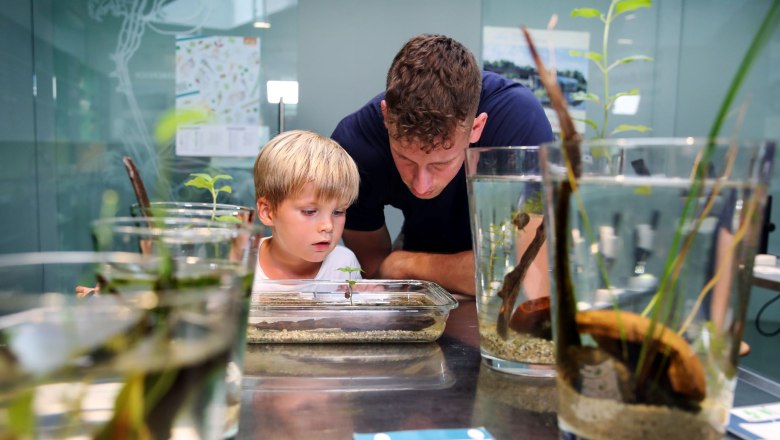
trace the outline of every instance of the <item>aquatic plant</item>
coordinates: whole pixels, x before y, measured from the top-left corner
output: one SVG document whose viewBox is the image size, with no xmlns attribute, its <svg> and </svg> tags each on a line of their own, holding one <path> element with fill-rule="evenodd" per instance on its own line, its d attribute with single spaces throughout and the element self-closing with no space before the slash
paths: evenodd
<svg viewBox="0 0 780 440">
<path fill-rule="evenodd" d="M 589 19 L 599 19 L 603 24 L 602 45 L 601 52 L 589 51 L 570 50 L 569 53 L 573 56 L 581 57 L 592 61 L 601 73 L 603 78 L 603 94 L 600 96 L 593 93 L 577 92 L 571 97 L 576 100 L 591 101 L 601 106 L 603 116 L 601 124 L 590 118 L 581 119 L 595 131 L 595 138 L 605 138 L 620 133 L 633 131 L 640 132 L 649 132 L 651 128 L 644 125 L 638 125 L 620 124 L 608 133 L 609 117 L 610 112 L 617 99 L 628 96 L 637 96 L 641 93 L 638 87 L 610 94 L 610 87 L 609 76 L 611 71 L 619 66 L 639 61 L 650 62 L 653 58 L 643 55 L 632 55 L 609 62 L 609 41 L 611 26 L 617 18 L 626 13 L 641 8 L 650 8 L 653 0 L 611 0 L 606 13 L 596 8 L 576 8 L 571 11 L 571 16 Z"/>
<path fill-rule="evenodd" d="M 621 310 L 613 296 L 613 311 L 578 311 L 573 282 L 569 267 L 568 221 L 572 198 L 592 243 L 593 232 L 585 206 L 578 193 L 578 180 L 581 173 L 580 136 L 575 130 L 554 76 L 546 71 L 527 30 L 523 30 L 553 107 L 561 123 L 563 157 L 567 176 L 557 184 L 557 201 L 550 211 L 554 217 L 556 244 L 553 257 L 555 272 L 554 276 L 558 291 L 558 309 L 556 334 L 559 360 L 566 375 L 576 373 L 566 369 L 577 363 L 573 357 L 593 357 L 597 353 L 571 348 L 583 346 L 579 333 L 588 333 L 601 345 L 612 341 L 618 357 L 627 367 L 633 367 L 628 385 L 634 389 L 630 399 L 659 399 L 662 404 L 696 410 L 707 393 L 704 370 L 691 346 L 682 336 L 705 296 L 711 292 L 726 263 L 721 262 L 710 280 L 699 293 L 697 303 L 685 319 L 677 321 L 674 312 L 679 304 L 682 286 L 678 286 L 679 276 L 695 237 L 708 214 L 720 189 L 720 181 L 710 187 L 702 208 L 696 202 L 702 197 L 706 179 L 727 178 L 735 159 L 736 149 L 732 144 L 727 152 L 724 176 L 712 176 L 708 166 L 715 150 L 717 137 L 738 90 L 760 50 L 780 21 L 780 0 L 775 0 L 760 27 L 741 63 L 718 112 L 707 142 L 692 168 L 690 186 L 686 192 L 683 211 L 677 224 L 662 272 L 663 276 L 649 305 L 642 314 Z M 760 193 L 743 206 L 745 223 L 735 232 L 724 261 L 730 261 L 745 233 L 748 224 L 755 225 Z M 647 385 L 659 386 L 665 380 L 672 391 L 672 397 L 649 396 Z M 602 254 L 596 253 L 597 261 L 608 291 L 612 290 Z M 613 3 L 611 7 L 638 7 L 646 2 L 625 0 Z M 638 347 L 638 354 L 629 354 L 629 346 Z M 722 346 L 723 342 L 714 338 L 712 346 Z M 742 281 L 738 288 L 747 290 L 750 286 Z M 671 328 L 673 320 L 681 323 L 677 329 Z M 667 378 L 661 378 L 664 370 Z"/>
</svg>

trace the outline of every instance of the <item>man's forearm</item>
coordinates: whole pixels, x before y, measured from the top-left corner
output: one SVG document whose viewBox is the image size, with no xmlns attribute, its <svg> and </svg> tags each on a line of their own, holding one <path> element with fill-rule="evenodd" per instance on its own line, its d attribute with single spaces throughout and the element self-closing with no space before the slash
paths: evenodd
<svg viewBox="0 0 780 440">
<path fill-rule="evenodd" d="M 454 254 L 436 254 L 419 252 L 399 251 L 393 251 L 381 264 L 376 278 L 397 279 L 414 279 L 431 281 L 435 282 L 451 292 L 471 295 L 475 295 L 474 263 L 472 251 L 466 251 Z"/>
</svg>

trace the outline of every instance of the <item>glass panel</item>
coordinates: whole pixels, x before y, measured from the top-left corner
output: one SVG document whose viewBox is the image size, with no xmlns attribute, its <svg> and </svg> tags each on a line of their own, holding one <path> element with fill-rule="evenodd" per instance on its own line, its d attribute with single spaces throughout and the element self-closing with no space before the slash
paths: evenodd
<svg viewBox="0 0 780 440">
<path fill-rule="evenodd" d="M 3 103 L 21 121 L 3 121 L 18 132 L 26 132 L 26 143 L 20 149 L 18 143 L 1 150 L 12 150 L 15 165 L 8 172 L 35 169 L 33 160 L 38 157 L 42 174 L 39 180 L 24 172 L 31 181 L 3 193 L 14 194 L 8 207 L 21 214 L 12 218 L 4 214 L 2 220 L 21 235 L 14 241 L 6 237 L 8 249 L 19 250 L 30 236 L 38 237 L 34 219 L 41 214 L 41 247 L 53 249 L 91 249 L 88 222 L 104 214 L 129 215 L 129 208 L 136 200 L 122 160 L 123 156 L 131 156 L 138 168 L 151 200 L 212 201 L 208 191 L 185 186 L 190 173 L 231 174 L 233 181 L 224 180 L 218 186 L 229 184 L 233 193 L 220 193 L 218 202 L 254 207 L 253 159 L 261 146 L 278 128 L 277 105 L 266 103 L 266 80 L 296 80 L 297 0 L 138 0 L 136 2 L 81 0 L 62 2 L 35 0 L 32 19 L 30 1 L 17 11 L 4 11 L 2 18 L 16 26 L 2 26 L 14 39 L 3 38 L 3 48 L 13 49 L 16 58 L 27 57 L 27 70 L 16 67 L 3 75 L 14 75 L 14 81 L 3 81 L 3 96 L 15 97 L 19 90 L 30 90 L 33 55 L 40 90 L 36 102 L 37 120 L 32 116 L 32 99 L 27 98 L 26 107 L 14 105 L 8 98 Z M 205 107 L 198 115 L 207 115 L 206 128 L 191 128 L 185 140 L 179 126 L 179 144 L 176 145 L 175 128 L 161 135 L 167 116 L 173 111 Z M 297 106 L 287 106 L 287 126 L 294 125 Z M 271 28 L 256 28 L 253 23 L 262 19 L 271 23 Z M 167 117 L 168 123 L 186 125 L 189 120 Z M 37 122 L 37 144 L 33 143 L 33 122 Z M 23 139 L 4 129 L 4 137 Z M 199 142 L 188 147 L 180 142 L 189 139 Z M 31 48 L 31 29 L 34 29 L 35 47 Z M 116 197 L 114 203 L 106 190 L 114 190 Z M 41 203 L 40 212 L 30 203 Z M 31 219 L 23 219 L 23 213 L 30 213 Z"/>
<path fill-rule="evenodd" d="M 598 16 L 591 18 L 575 17 L 570 13 L 577 8 L 595 8 L 606 14 L 610 2 L 606 0 L 588 6 L 565 0 L 556 0 L 533 4 L 508 0 L 484 0 L 483 5 L 483 37 L 482 60 L 487 68 L 515 74 L 520 81 L 532 86 L 534 73 L 523 73 L 522 68 L 533 66 L 518 26 L 524 25 L 540 31 L 533 34 L 542 57 L 549 61 L 549 39 L 554 41 L 555 63 L 562 82 L 571 82 L 573 70 L 578 70 L 587 81 L 580 81 L 581 90 L 598 95 L 600 102 L 569 100 L 580 117 L 590 119 L 601 127 L 605 116 L 602 104 L 607 86 L 610 96 L 638 88 L 637 96 L 622 101 L 608 112 L 608 135 L 621 124 L 649 126 L 650 132 L 628 131 L 616 133 L 609 137 L 634 137 L 707 136 L 740 62 L 771 4 L 770 0 L 655 2 L 648 8 L 641 8 L 621 14 L 611 23 L 606 65 L 633 55 L 645 55 L 653 60 L 621 64 L 611 70 L 607 82 L 595 62 L 571 56 L 568 49 L 603 53 L 604 25 Z M 754 64 L 731 108 L 731 114 L 720 132 L 722 136 L 738 135 L 742 139 L 780 139 L 780 107 L 771 98 L 780 78 L 780 58 L 777 54 L 779 33 L 775 32 Z M 777 233 L 770 235 L 769 253 L 780 254 L 780 239 Z M 738 109 L 743 103 L 748 107 L 742 124 L 736 124 Z M 553 14 L 557 14 L 554 36 L 545 31 Z M 771 194 L 780 195 L 780 181 L 774 179 Z M 777 223 L 780 218 L 780 209 L 775 201 L 772 218 Z M 594 138 L 598 133 L 589 126 L 584 132 L 586 138 Z M 577 129 L 582 132 L 585 124 Z"/>
<path fill-rule="evenodd" d="M 39 245 L 38 236 L 38 217 L 36 191 L 37 182 L 36 153 L 34 145 L 33 78 L 33 64 L 31 32 L 31 11 L 29 2 L 13 2 L 0 9 L 0 56 L 4 61 L 5 68 L 0 69 L 0 153 L 0 226 L 4 232 L 0 236 L 0 251 L 6 252 L 10 250 L 23 251 L 37 250 Z"/>
</svg>

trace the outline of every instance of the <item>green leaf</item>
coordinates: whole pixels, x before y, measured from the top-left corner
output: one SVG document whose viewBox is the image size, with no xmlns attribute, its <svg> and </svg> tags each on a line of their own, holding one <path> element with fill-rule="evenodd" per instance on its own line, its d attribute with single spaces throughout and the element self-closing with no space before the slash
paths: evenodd
<svg viewBox="0 0 780 440">
<path fill-rule="evenodd" d="M 342 267 L 337 268 L 338 271 L 349 273 L 354 272 L 363 272 L 365 271 L 360 268 L 358 266 L 358 268 L 346 266 Z"/>
<path fill-rule="evenodd" d="M 213 219 L 216 221 L 230 223 L 241 223 L 241 219 L 232 215 L 220 215 L 222 216 L 217 216 Z"/>
<path fill-rule="evenodd" d="M 624 96 L 629 96 L 638 95 L 640 90 L 637 88 L 633 88 L 622 92 L 619 92 L 609 98 L 613 101 L 619 97 Z"/>
<path fill-rule="evenodd" d="M 571 11 L 571 17 L 595 18 L 602 18 L 603 20 L 603 15 L 601 11 L 595 8 L 576 8 Z"/>
<path fill-rule="evenodd" d="M 192 179 L 186 182 L 185 181 L 185 186 L 189 186 L 199 188 L 210 190 L 213 189 L 213 182 L 209 181 L 204 178 L 199 176 Z"/>
<path fill-rule="evenodd" d="M 200 177 L 208 181 L 213 182 L 214 180 L 210 174 L 204 173 L 191 173 L 190 176 Z"/>
<path fill-rule="evenodd" d="M 623 92 L 619 92 L 609 97 L 609 98 L 607 102 L 607 107 L 611 107 L 615 101 L 619 98 L 623 96 L 632 96 L 639 95 L 639 91 L 640 92 L 638 88 L 634 88 Z"/>
<path fill-rule="evenodd" d="M 608 71 L 622 64 L 627 64 L 636 61 L 653 61 L 653 58 L 647 56 L 641 55 L 633 55 L 614 61 L 607 69 Z"/>
<path fill-rule="evenodd" d="M 597 63 L 600 63 L 602 59 L 602 55 L 600 53 L 591 51 L 585 52 L 577 50 L 569 50 L 569 54 L 572 56 L 583 57 L 592 60 Z"/>
<path fill-rule="evenodd" d="M 643 133 L 646 132 L 651 131 L 651 128 L 643 125 L 637 125 L 619 124 L 610 134 L 610 136 L 618 133 L 631 131 L 635 131 Z"/>
<path fill-rule="evenodd" d="M 16 396 L 12 399 L 8 408 L 8 427 L 11 434 L 11 438 L 32 438 L 35 431 L 35 415 L 33 409 L 33 401 L 35 393 L 33 388 L 29 388 Z"/>
<path fill-rule="evenodd" d="M 600 102 L 599 96 L 593 93 L 583 92 L 575 92 L 570 95 L 573 100 L 578 101 L 587 101 Z"/>
<path fill-rule="evenodd" d="M 216 192 L 219 193 L 219 192 L 232 193 L 232 187 L 227 185 L 225 185 L 218 189 L 216 189 Z"/>
<path fill-rule="evenodd" d="M 181 109 L 171 110 L 165 113 L 158 121 L 155 129 L 154 138 L 158 145 L 165 145 L 172 141 L 176 134 L 177 129 L 179 125 L 192 125 L 205 123 L 210 119 L 210 115 L 208 111 L 204 109 Z"/>
<path fill-rule="evenodd" d="M 598 125 L 594 120 L 587 118 L 573 118 L 573 120 L 583 122 L 589 126 L 595 131 L 598 132 Z"/>
<path fill-rule="evenodd" d="M 602 54 L 600 53 L 590 51 L 586 53 L 585 52 L 584 57 L 591 60 L 600 65 L 602 61 Z"/>
<path fill-rule="evenodd" d="M 115 190 L 110 189 L 103 191 L 102 202 L 101 204 L 99 218 L 108 218 L 115 217 L 118 210 L 118 204 L 119 198 L 118 194 Z"/>
<path fill-rule="evenodd" d="M 213 181 L 215 182 L 218 180 L 233 180 L 233 177 L 229 175 L 224 174 L 220 174 L 220 175 L 213 176 Z"/>
<path fill-rule="evenodd" d="M 615 13 L 614 18 L 624 13 L 644 7 L 645 8 L 650 8 L 652 5 L 652 0 L 623 0 L 616 4 L 615 9 Z"/>
</svg>

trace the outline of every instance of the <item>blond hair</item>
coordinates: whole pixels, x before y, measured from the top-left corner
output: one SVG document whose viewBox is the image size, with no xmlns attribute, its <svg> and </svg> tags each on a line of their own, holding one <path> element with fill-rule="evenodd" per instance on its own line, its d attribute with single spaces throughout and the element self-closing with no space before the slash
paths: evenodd
<svg viewBox="0 0 780 440">
<path fill-rule="evenodd" d="M 272 209 L 276 209 L 286 198 L 294 196 L 310 181 L 316 188 L 316 198 L 337 200 L 350 206 L 356 200 L 359 189 L 359 175 L 356 164 L 346 151 L 336 141 L 313 132 L 301 130 L 292 130 L 281 133 L 268 142 L 259 153 L 254 164 L 254 178 L 256 198 L 265 197 Z"/>
</svg>

